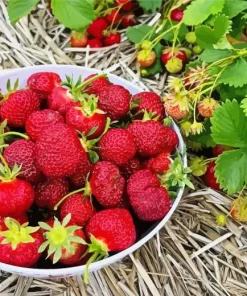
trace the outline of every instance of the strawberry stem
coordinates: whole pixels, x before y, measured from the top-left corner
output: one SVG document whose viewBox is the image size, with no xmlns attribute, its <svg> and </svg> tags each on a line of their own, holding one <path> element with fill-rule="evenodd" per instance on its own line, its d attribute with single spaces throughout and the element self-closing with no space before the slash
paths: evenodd
<svg viewBox="0 0 247 296">
<path fill-rule="evenodd" d="M 63 197 L 62 198 L 54 207 L 55 212 L 61 204 L 70 196 L 77 193 L 83 192 L 85 189 L 86 188 L 81 188 L 79 189 L 78 189 L 74 191 L 69 193 Z"/>
<path fill-rule="evenodd" d="M 91 258 L 87 261 L 84 274 L 84 283 L 87 284 L 88 284 L 88 278 L 89 268 L 90 264 L 94 262 L 94 260 L 95 262 L 97 258 L 100 253 L 101 252 L 97 251 L 90 257 Z"/>
<path fill-rule="evenodd" d="M 0 138 L 7 136 L 14 135 L 14 136 L 18 136 L 25 139 L 25 140 L 29 140 L 29 136 L 18 132 L 16 132 L 10 131 L 12 132 L 8 132 L 0 135 Z"/>
</svg>

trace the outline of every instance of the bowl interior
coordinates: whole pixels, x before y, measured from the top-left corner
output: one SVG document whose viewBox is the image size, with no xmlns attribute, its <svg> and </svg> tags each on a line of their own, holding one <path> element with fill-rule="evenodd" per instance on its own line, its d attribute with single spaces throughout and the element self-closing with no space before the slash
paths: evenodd
<svg viewBox="0 0 247 296">
<path fill-rule="evenodd" d="M 92 74 L 98 73 L 102 73 L 102 71 L 83 67 L 63 65 L 46 65 L 44 66 L 36 66 L 7 71 L 6 73 L 2 72 L 0 75 L 0 88 L 3 93 L 7 92 L 6 85 L 9 78 L 12 86 L 17 78 L 19 81 L 19 88 L 27 86 L 26 85 L 27 78 L 33 73 L 46 71 L 51 72 L 55 72 L 59 74 L 64 81 L 66 77 L 65 75 L 73 76 L 75 80 L 79 78 L 80 74 L 84 78 Z M 94 271 L 120 260 L 135 251 L 154 236 L 165 224 L 168 221 L 178 205 L 183 193 L 184 188 L 181 188 L 178 192 L 177 197 L 174 201 L 172 207 L 167 215 L 160 221 L 152 225 L 141 237 L 134 245 L 125 250 L 100 261 L 91 264 L 89 270 Z M 0 264 L 0 269 L 4 270 L 8 272 L 15 273 L 26 276 L 41 278 L 49 278 L 53 277 L 55 278 L 72 276 L 78 274 L 83 274 L 85 266 L 69 267 L 66 268 L 50 269 L 24 268 L 1 263 Z M 112 83 L 121 85 L 128 89 L 133 95 L 144 90 L 134 84 L 118 76 L 108 73 L 108 77 Z M 179 149 L 183 162 L 185 168 L 187 165 L 187 159 L 185 153 L 185 146 L 179 130 L 175 123 L 173 123 L 173 128 L 176 132 L 179 138 Z"/>
</svg>

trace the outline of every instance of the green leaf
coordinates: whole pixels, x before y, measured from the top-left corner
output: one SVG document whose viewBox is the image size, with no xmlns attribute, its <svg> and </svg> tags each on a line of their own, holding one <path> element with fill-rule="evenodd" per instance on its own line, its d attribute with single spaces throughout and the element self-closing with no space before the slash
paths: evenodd
<svg viewBox="0 0 247 296">
<path fill-rule="evenodd" d="M 218 81 L 220 83 L 228 84 L 228 85 L 236 87 L 241 87 L 247 84 L 247 62 L 241 57 L 237 59 L 225 69 Z"/>
<path fill-rule="evenodd" d="M 39 1 L 40 0 L 9 0 L 8 7 L 8 12 L 11 23 L 15 23 L 21 18 L 29 14 L 31 11 Z"/>
<path fill-rule="evenodd" d="M 188 32 L 189 32 L 188 27 L 184 24 L 182 23 L 179 28 L 178 34 L 177 37 L 179 40 L 181 44 L 185 39 L 185 37 Z M 164 35 L 163 38 L 164 40 L 171 41 L 171 43 L 174 39 L 174 35 L 175 31 L 174 29 Z M 164 33 L 170 29 L 170 28 L 178 23 L 174 22 L 166 22 L 165 26 L 164 27 L 159 33 L 160 34 Z"/>
<path fill-rule="evenodd" d="M 241 12 L 247 9 L 247 2 L 244 0 L 225 0 L 225 5 L 224 5 L 222 13 L 228 16 L 230 17 L 228 18 L 232 18 L 236 16 Z"/>
<path fill-rule="evenodd" d="M 225 36 L 228 31 L 229 31 L 231 23 L 228 17 L 224 15 L 220 15 L 215 18 L 215 19 L 213 28 L 208 26 L 204 25 L 197 27 L 195 31 L 197 38 L 197 42 L 202 48 L 211 49 L 213 48 L 213 45 L 217 44 L 221 39 L 221 38 Z"/>
<path fill-rule="evenodd" d="M 52 9 L 53 13 L 60 23 L 64 24 L 64 26 L 73 30 L 81 30 L 86 28 L 96 17 L 96 15 L 91 4 L 90 3 L 86 1 L 76 0 L 70 1 L 72 0 L 52 0 Z"/>
<path fill-rule="evenodd" d="M 158 10 L 156 9 L 160 9 L 162 4 L 162 0 L 137 0 L 140 6 L 143 8 L 146 13 L 150 12 L 154 12 Z"/>
<path fill-rule="evenodd" d="M 136 44 L 140 43 L 145 37 L 152 29 L 152 27 L 147 25 L 140 25 L 142 26 L 134 27 L 129 27 L 126 32 L 126 35 L 129 40 L 130 41 Z"/>
<path fill-rule="evenodd" d="M 216 146 L 215 145 L 215 143 L 212 138 L 211 133 L 211 123 L 209 119 L 206 119 L 204 122 L 204 128 L 202 133 L 195 135 L 191 135 L 190 138 L 193 141 L 202 144 L 202 145 L 207 148 Z"/>
<path fill-rule="evenodd" d="M 206 48 L 200 56 L 200 59 L 205 62 L 208 63 L 212 63 L 224 58 L 226 58 L 232 56 L 233 52 L 233 51 L 225 49 L 225 50 L 207 49 Z"/>
<path fill-rule="evenodd" d="M 245 114 L 246 117 L 247 115 L 247 97 L 243 99 L 240 106 L 243 110 L 243 111 Z"/>
<path fill-rule="evenodd" d="M 212 125 L 211 130 L 213 139 L 217 144 L 224 145 L 237 148 L 247 147 L 247 121 L 243 111 L 240 106 L 236 100 L 231 101 L 227 100 L 223 105 L 219 105 L 214 112 L 211 121 Z"/>
<path fill-rule="evenodd" d="M 220 184 L 222 189 L 226 190 L 228 194 L 233 194 L 239 191 L 241 191 L 244 185 L 247 181 L 247 149 L 245 148 L 235 150 L 227 151 L 222 154 L 217 158 L 216 162 L 215 173 L 217 180 Z"/>
<path fill-rule="evenodd" d="M 221 101 L 224 101 L 228 99 L 231 100 L 235 99 L 240 103 L 245 96 L 246 96 L 247 92 L 247 84 L 242 87 L 235 88 L 235 87 L 224 84 L 221 84 L 217 90 L 219 92 Z"/>
<path fill-rule="evenodd" d="M 241 37 L 244 27 L 246 23 L 246 20 L 243 18 L 242 17 L 241 13 L 240 15 L 238 15 L 232 19 L 232 29 L 231 33 L 230 33 L 233 38 L 238 39 Z M 243 47 L 246 48 L 246 47 L 247 46 Z"/>
<path fill-rule="evenodd" d="M 216 0 L 218 1 L 212 0 L 195 0 L 189 5 L 188 5 L 184 13 L 183 20 L 184 23 L 189 26 L 197 25 L 203 23 L 210 15 L 214 15 L 220 13 L 222 10 L 225 3 L 225 0 Z"/>
</svg>

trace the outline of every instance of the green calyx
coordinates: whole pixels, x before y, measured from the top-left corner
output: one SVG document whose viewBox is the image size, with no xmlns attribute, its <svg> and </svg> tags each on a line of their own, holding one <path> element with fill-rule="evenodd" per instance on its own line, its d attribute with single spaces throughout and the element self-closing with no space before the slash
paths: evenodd
<svg viewBox="0 0 247 296">
<path fill-rule="evenodd" d="M 0 155 L 0 161 L 1 159 L 0 168 L 0 180 L 3 182 L 8 182 L 14 180 L 21 172 L 21 166 L 18 166 L 16 163 L 13 168 L 14 169 L 10 169 L 6 161 L 2 155 L 1 153 Z"/>
<path fill-rule="evenodd" d="M 14 86 L 12 88 L 10 79 L 8 79 L 6 87 L 8 92 L 6 93 L 8 94 L 2 95 L 1 93 L 0 98 L 0 104 L 1 104 L 6 100 L 8 99 L 9 95 L 16 91 L 18 89 L 19 83 L 19 79 L 18 79 L 14 82 Z"/>
<path fill-rule="evenodd" d="M 82 112 L 85 116 L 89 117 L 96 113 L 100 114 L 104 114 L 106 113 L 97 108 L 98 101 L 98 97 L 94 95 L 90 95 L 84 94 L 78 98 L 81 104 L 81 106 L 75 108 L 82 111 Z"/>
<path fill-rule="evenodd" d="M 20 226 L 19 222 L 12 218 L 5 218 L 4 222 L 8 229 L 8 230 L 0 232 L 0 236 L 5 237 L 2 241 L 1 244 L 11 244 L 12 249 L 15 250 L 20 243 L 31 243 L 35 241 L 31 234 L 37 231 L 38 231 L 39 227 L 29 227 L 27 222 L 21 225 Z"/>
<path fill-rule="evenodd" d="M 151 120 L 157 121 L 159 118 L 160 117 L 155 115 L 157 114 L 154 112 L 149 112 L 145 110 L 144 111 L 143 109 L 144 113 L 142 121 L 146 121 Z"/>
<path fill-rule="evenodd" d="M 54 223 L 53 227 L 43 222 L 39 222 L 40 227 L 47 231 L 44 233 L 45 241 L 40 247 L 38 251 L 40 253 L 44 252 L 47 247 L 48 249 L 47 258 L 53 255 L 53 264 L 58 262 L 62 255 L 62 250 L 64 247 L 68 253 L 74 254 L 75 250 L 72 245 L 72 243 L 87 244 L 81 237 L 74 235 L 74 232 L 82 227 L 74 226 L 67 226 L 71 218 L 71 214 L 68 214 L 61 223 L 55 216 Z"/>
</svg>

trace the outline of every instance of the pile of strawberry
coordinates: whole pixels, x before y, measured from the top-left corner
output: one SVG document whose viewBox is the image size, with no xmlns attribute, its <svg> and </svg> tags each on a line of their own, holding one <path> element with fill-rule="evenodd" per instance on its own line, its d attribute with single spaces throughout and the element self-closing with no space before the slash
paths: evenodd
<svg viewBox="0 0 247 296">
<path fill-rule="evenodd" d="M 112 2 L 114 3 L 109 7 L 102 6 L 102 10 L 98 12 L 99 17 L 92 22 L 86 31 L 72 31 L 70 39 L 70 43 L 72 47 L 84 47 L 88 46 L 92 48 L 98 48 L 110 46 L 121 43 L 121 35 L 119 31 L 120 28 L 125 29 L 136 24 L 136 17 L 133 11 L 136 8 L 132 0 L 117 0 Z"/>
<path fill-rule="evenodd" d="M 177 171 L 182 163 L 177 163 L 178 157 L 171 159 L 178 145 L 178 138 L 174 130 L 165 125 L 165 110 L 160 96 L 151 92 L 142 92 L 132 96 L 129 91 L 122 86 L 112 84 L 104 74 L 92 75 L 82 81 L 80 76 L 76 84 L 69 76 L 64 83 L 56 73 L 42 72 L 32 75 L 28 78 L 26 87 L 19 90 L 11 89 L 8 82 L 9 93 L 2 96 L 0 112 L 2 123 L 1 127 L 0 202 L 0 261 L 9 264 L 26 267 L 34 266 L 42 258 L 47 257 L 53 264 L 74 265 L 87 264 L 104 257 L 111 251 L 116 252 L 124 250 L 136 242 L 141 233 L 137 226 L 139 221 L 146 221 L 148 225 L 165 217 L 171 207 L 170 191 L 177 192 L 176 176 L 170 166 L 174 163 Z"/>
</svg>

